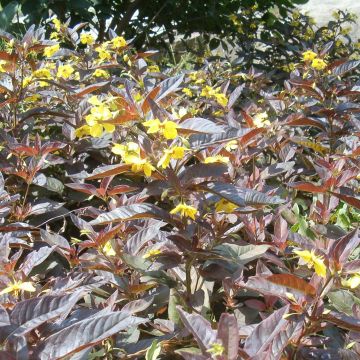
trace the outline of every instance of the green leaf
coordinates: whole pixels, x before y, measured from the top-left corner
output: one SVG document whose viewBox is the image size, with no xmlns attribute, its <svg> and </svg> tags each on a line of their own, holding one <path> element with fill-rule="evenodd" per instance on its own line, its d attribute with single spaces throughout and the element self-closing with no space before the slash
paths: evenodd
<svg viewBox="0 0 360 360">
<path fill-rule="evenodd" d="M 356 297 L 348 291 L 344 290 L 337 290 L 339 291 L 334 291 L 329 293 L 328 296 L 332 306 L 337 310 L 346 314 L 350 316 L 353 316 L 353 308 L 354 304 L 360 305 L 360 299 Z"/>
<path fill-rule="evenodd" d="M 154 340 L 151 345 L 146 352 L 145 359 L 148 360 L 156 360 L 158 357 L 161 351 L 161 344 L 156 340 Z"/>
<path fill-rule="evenodd" d="M 2 29 L 6 29 L 10 26 L 13 19 L 17 11 L 19 5 L 17 1 L 13 1 L 9 3 L 0 11 L 0 26 Z"/>
</svg>

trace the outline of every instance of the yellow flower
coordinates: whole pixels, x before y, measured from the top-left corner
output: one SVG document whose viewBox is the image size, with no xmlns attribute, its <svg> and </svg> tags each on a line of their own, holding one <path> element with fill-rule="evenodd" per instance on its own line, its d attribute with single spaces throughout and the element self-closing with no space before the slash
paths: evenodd
<svg viewBox="0 0 360 360">
<path fill-rule="evenodd" d="M 52 19 L 53 25 L 54 23 L 54 28 L 59 32 L 61 28 L 61 24 L 60 20 L 56 17 Z"/>
<path fill-rule="evenodd" d="M 135 173 L 140 172 L 144 172 L 145 175 L 149 177 L 150 177 L 152 173 L 155 169 L 151 164 L 151 163 L 146 160 L 139 157 L 131 157 L 131 161 L 129 161 L 129 158 L 125 158 L 125 163 L 131 163 L 132 167 L 131 170 Z"/>
<path fill-rule="evenodd" d="M 4 65 L 5 65 L 8 63 L 4 60 L 0 60 L 0 72 L 6 72 L 6 68 L 5 70 Z"/>
<path fill-rule="evenodd" d="M 271 125 L 270 121 L 268 119 L 268 114 L 265 112 L 260 112 L 262 113 L 257 113 L 253 118 L 254 125 L 258 128 L 262 128 L 262 127 Z"/>
<path fill-rule="evenodd" d="M 311 64 L 311 67 L 317 70 L 322 70 L 326 68 L 327 67 L 327 63 L 324 60 L 317 58 L 313 60 Z"/>
<path fill-rule="evenodd" d="M 148 66 L 148 72 L 160 72 L 159 66 L 157 65 L 152 65 Z"/>
<path fill-rule="evenodd" d="M 92 75 L 95 77 L 98 77 L 109 78 L 110 76 L 108 72 L 102 69 L 96 69 Z"/>
<path fill-rule="evenodd" d="M 151 250 L 150 250 L 145 254 L 143 256 L 144 259 L 151 258 L 155 257 L 161 254 L 162 252 L 161 250 L 157 249 L 153 249 Z"/>
<path fill-rule="evenodd" d="M 225 349 L 223 345 L 219 343 L 213 343 L 209 349 L 208 348 L 207 352 L 212 354 L 214 356 L 220 356 L 224 353 Z"/>
<path fill-rule="evenodd" d="M 54 44 L 56 45 L 49 46 L 45 48 L 43 54 L 44 52 L 44 56 L 48 57 L 52 57 L 58 50 L 59 52 L 60 46 L 59 44 Z"/>
<path fill-rule="evenodd" d="M 313 250 L 312 249 L 310 253 L 308 250 L 301 250 L 297 251 L 293 252 L 300 257 L 307 265 L 310 268 L 314 267 L 316 273 L 320 276 L 325 278 L 326 276 L 327 270 L 322 257 L 315 255 L 315 251 Z"/>
<path fill-rule="evenodd" d="M 14 283 L 9 283 L 6 288 L 3 289 L 0 293 L 0 295 L 7 294 L 5 293 L 10 293 L 14 292 L 15 296 L 17 296 L 20 290 L 29 292 L 33 292 L 37 290 L 34 287 L 32 282 L 28 282 L 16 281 L 12 282 Z"/>
<path fill-rule="evenodd" d="M 104 61 L 112 59 L 111 58 L 111 54 L 107 49 L 107 44 L 106 42 L 99 46 L 95 49 L 98 53 L 100 61 L 100 62 L 104 62 Z"/>
<path fill-rule="evenodd" d="M 57 32 L 52 32 L 50 35 L 50 39 L 53 40 L 59 41 L 60 37 L 60 34 Z"/>
<path fill-rule="evenodd" d="M 225 94 L 221 93 L 217 93 L 214 95 L 216 100 L 218 103 L 219 104 L 224 107 L 228 104 L 228 100 Z"/>
<path fill-rule="evenodd" d="M 75 130 L 75 136 L 80 138 L 86 135 L 91 135 L 91 127 L 88 125 L 84 125 Z M 101 130 L 101 134 L 98 136 L 101 136 L 102 132 L 102 128 Z"/>
<path fill-rule="evenodd" d="M 185 156 L 184 155 L 186 148 L 184 147 L 176 146 L 172 148 L 164 150 L 164 154 L 163 155 L 159 161 L 157 165 L 159 167 L 166 168 L 169 166 L 171 158 L 172 159 L 181 159 Z"/>
<path fill-rule="evenodd" d="M 195 220 L 195 216 L 197 212 L 197 209 L 194 207 L 181 202 L 175 208 L 170 211 L 170 215 L 171 214 L 181 213 L 179 214 L 184 217 L 189 217 L 194 220 Z"/>
<path fill-rule="evenodd" d="M 192 91 L 188 88 L 183 88 L 182 91 L 183 93 L 190 97 L 194 96 L 193 95 Z"/>
<path fill-rule="evenodd" d="M 109 242 L 108 240 L 102 248 L 102 252 L 103 251 L 105 255 L 110 256 L 115 256 L 116 254 L 116 253 L 113 248 L 111 244 L 111 243 L 110 239 Z"/>
<path fill-rule="evenodd" d="M 229 162 L 229 158 L 221 155 L 216 155 L 214 156 L 206 157 L 203 162 L 203 163 L 207 164 L 216 163 L 222 163 L 227 164 Z"/>
<path fill-rule="evenodd" d="M 32 77 L 28 76 L 27 76 L 23 79 L 22 86 L 23 88 L 27 87 L 31 82 L 32 81 Z"/>
<path fill-rule="evenodd" d="M 119 49 L 125 47 L 127 44 L 126 40 L 121 36 L 117 36 L 111 40 L 112 44 L 112 48 L 115 49 Z"/>
<path fill-rule="evenodd" d="M 66 79 L 70 78 L 70 77 L 75 70 L 74 69 L 71 65 L 67 65 L 67 64 L 65 65 L 60 65 L 58 68 L 57 73 L 57 77 L 60 78 Z"/>
<path fill-rule="evenodd" d="M 225 149 L 230 152 L 230 151 L 235 150 L 238 148 L 238 144 L 237 140 L 233 140 L 229 141 L 225 146 Z"/>
<path fill-rule="evenodd" d="M 95 40 L 91 33 L 82 33 L 80 37 L 80 40 L 82 44 L 91 45 L 95 42 Z"/>
<path fill-rule="evenodd" d="M 360 284 L 360 274 L 355 274 L 352 276 L 347 280 L 342 280 L 342 285 L 350 288 L 353 289 L 357 288 Z"/>
<path fill-rule="evenodd" d="M 175 139 L 177 136 L 177 130 L 178 126 L 175 122 L 166 120 L 162 122 L 161 123 L 159 119 L 152 119 L 154 120 L 149 120 L 143 123 L 144 126 L 149 128 L 147 131 L 148 134 L 157 133 L 159 132 L 161 134 L 167 139 Z"/>
<path fill-rule="evenodd" d="M 126 164 L 132 165 L 131 170 L 136 173 L 143 171 L 146 176 L 150 176 L 155 169 L 147 159 L 141 158 L 140 153 L 140 149 L 139 145 L 133 142 L 130 142 L 124 145 L 122 144 L 116 144 L 112 147 L 111 151 L 116 155 L 120 155 L 125 163 Z"/>
<path fill-rule="evenodd" d="M 215 89 L 214 89 L 211 87 L 207 85 L 202 89 L 202 90 L 200 95 L 204 97 L 209 98 L 215 95 L 216 93 Z"/>
<path fill-rule="evenodd" d="M 303 61 L 311 61 L 315 59 L 316 57 L 317 59 L 317 54 L 314 52 L 310 50 L 305 51 L 302 55 Z"/>
<path fill-rule="evenodd" d="M 216 212 L 222 212 L 230 213 L 234 212 L 235 209 L 239 207 L 235 204 L 226 200 L 227 199 L 222 199 L 215 204 L 215 208 Z"/>
<path fill-rule="evenodd" d="M 49 69 L 45 68 L 40 68 L 42 69 L 35 70 L 32 75 L 34 76 L 32 77 L 38 78 L 51 79 L 52 77 L 50 72 Z"/>
</svg>

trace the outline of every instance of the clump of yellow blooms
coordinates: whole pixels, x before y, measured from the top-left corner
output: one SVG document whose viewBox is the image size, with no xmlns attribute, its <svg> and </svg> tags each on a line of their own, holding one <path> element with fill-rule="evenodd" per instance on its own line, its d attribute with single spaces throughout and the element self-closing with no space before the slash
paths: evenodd
<svg viewBox="0 0 360 360">
<path fill-rule="evenodd" d="M 214 156 L 206 157 L 203 162 L 203 163 L 208 164 L 217 163 L 221 163 L 226 164 L 230 162 L 229 157 L 227 157 L 220 155 L 216 155 Z"/>
<path fill-rule="evenodd" d="M 200 95 L 207 98 L 214 98 L 218 103 L 219 104 L 224 107 L 227 105 L 228 101 L 228 100 L 225 94 L 221 92 L 221 90 L 222 89 L 218 88 L 215 89 L 210 86 L 206 85 L 202 90 Z"/>
<path fill-rule="evenodd" d="M 233 213 L 236 208 L 238 208 L 239 207 L 235 204 L 225 199 L 222 199 L 215 204 L 215 208 L 216 212 L 222 212 L 229 213 Z"/>
<path fill-rule="evenodd" d="M 297 255 L 307 264 L 308 268 L 314 268 L 316 274 L 320 276 L 325 278 L 327 273 L 327 269 L 322 257 L 316 255 L 314 250 L 309 251 L 307 250 L 298 250 L 293 252 Z"/>
<path fill-rule="evenodd" d="M 317 70 L 323 70 L 327 67 L 327 63 L 322 59 L 317 58 L 313 60 L 311 64 L 311 67 Z"/>
<path fill-rule="evenodd" d="M 1 292 L 0 290 L 0 295 L 3 295 L 9 293 L 14 293 L 15 296 L 18 296 L 19 292 L 22 291 L 32 292 L 36 291 L 35 287 L 34 287 L 32 282 L 23 282 L 19 280 L 19 281 L 14 280 L 12 283 L 7 284 L 7 288 L 6 286 Z"/>
<path fill-rule="evenodd" d="M 150 250 L 143 255 L 143 258 L 146 259 L 150 258 L 154 258 L 160 255 L 163 252 L 159 249 L 152 249 Z"/>
<path fill-rule="evenodd" d="M 92 96 L 88 101 L 92 106 L 90 112 L 91 113 L 84 117 L 87 124 L 79 128 L 75 132 L 76 136 L 81 137 L 85 135 L 89 135 L 93 137 L 98 137 L 102 136 L 104 130 L 110 133 L 114 132 L 115 128 L 113 124 L 108 123 L 105 121 L 112 119 L 114 114 L 112 112 L 108 104 L 104 102 L 101 102 L 97 96 Z"/>
<path fill-rule="evenodd" d="M 222 344 L 218 343 L 214 343 L 210 345 L 212 346 L 206 351 L 209 353 L 213 355 L 214 356 L 221 356 L 225 352 L 225 348 Z"/>
<path fill-rule="evenodd" d="M 122 48 L 126 46 L 127 44 L 126 40 L 121 36 L 116 36 L 118 37 L 114 37 L 111 41 L 112 44 L 112 48 L 117 50 Z"/>
<path fill-rule="evenodd" d="M 115 256 L 116 254 L 115 250 L 113 248 L 110 240 L 108 241 L 104 244 L 102 248 L 102 252 L 107 256 Z"/>
<path fill-rule="evenodd" d="M 80 42 L 85 45 L 90 45 L 94 44 L 95 40 L 92 34 L 90 33 L 82 33 L 80 36 Z"/>
<path fill-rule="evenodd" d="M 178 134 L 177 130 L 178 126 L 175 122 L 166 120 L 162 122 L 158 119 L 154 119 L 143 122 L 143 125 L 148 128 L 147 133 L 150 134 L 158 133 L 165 137 L 165 138 L 169 140 L 174 139 L 176 138 Z"/>
<path fill-rule="evenodd" d="M 170 214 L 174 214 L 181 213 L 179 214 L 183 217 L 188 217 L 194 220 L 195 220 L 195 216 L 197 212 L 197 209 L 194 207 L 183 202 L 180 202 L 175 208 L 170 211 Z"/>
<path fill-rule="evenodd" d="M 256 114 L 252 117 L 254 125 L 258 128 L 262 128 L 266 126 L 270 126 L 271 124 L 269 120 L 268 121 L 268 116 L 267 112 L 261 112 Z"/>
<path fill-rule="evenodd" d="M 143 172 L 146 176 L 150 176 L 155 169 L 155 168 L 146 158 L 141 156 L 141 150 L 138 144 L 130 142 L 126 144 L 115 144 L 112 149 L 112 152 L 117 155 L 120 155 L 125 164 L 131 165 L 131 169 L 134 173 Z"/>
<path fill-rule="evenodd" d="M 151 72 L 160 72 L 159 66 L 157 65 L 151 65 L 149 66 L 148 67 L 148 71 Z"/>
<path fill-rule="evenodd" d="M 318 55 L 314 52 L 310 50 L 306 50 L 302 55 L 303 61 L 305 62 L 309 62 L 311 63 L 311 67 L 315 69 L 316 70 L 323 70 L 327 67 L 327 63 L 322 59 L 318 57 Z"/>
<path fill-rule="evenodd" d="M 165 169 L 169 166 L 171 159 L 177 160 L 178 159 L 182 159 L 184 156 L 186 149 L 185 147 L 180 146 L 176 146 L 169 149 L 165 149 L 163 153 L 163 155 L 160 159 L 157 165 L 159 167 L 163 167 L 161 168 Z"/>
<path fill-rule="evenodd" d="M 48 57 L 52 57 L 54 54 L 60 50 L 60 45 L 58 44 L 54 44 L 54 45 L 46 47 L 44 50 L 44 56 Z"/>
<path fill-rule="evenodd" d="M 194 96 L 193 95 L 192 91 L 191 90 L 191 89 L 185 87 L 185 88 L 182 89 L 182 92 L 186 95 L 190 97 Z"/>
<path fill-rule="evenodd" d="M 110 74 L 105 70 L 101 69 L 97 69 L 93 72 L 92 76 L 96 77 L 109 78 L 110 76 Z"/>
<path fill-rule="evenodd" d="M 70 76 L 74 73 L 75 69 L 70 65 L 66 64 L 65 65 L 61 65 L 58 67 L 57 74 L 57 78 L 61 78 L 66 79 L 70 78 Z"/>
</svg>

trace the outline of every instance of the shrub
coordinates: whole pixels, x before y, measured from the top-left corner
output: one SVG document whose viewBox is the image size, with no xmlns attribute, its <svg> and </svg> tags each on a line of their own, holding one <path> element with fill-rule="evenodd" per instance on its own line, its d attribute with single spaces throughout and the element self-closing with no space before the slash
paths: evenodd
<svg viewBox="0 0 360 360">
<path fill-rule="evenodd" d="M 269 75 L 253 68 L 244 74 L 219 61 L 209 62 L 199 70 L 177 72 L 175 68 L 163 69 L 149 62 L 152 52 L 137 52 L 121 37 L 111 33 L 109 41 L 99 44 L 86 32 L 79 34 L 82 25 L 71 28 L 55 22 L 56 32 L 47 41 L 44 29 L 31 27 L 20 41 L 3 31 L 4 49 L 0 52 L 1 180 L 1 274 L 0 278 L 2 358 L 40 359 L 81 358 L 256 359 L 273 358 L 310 359 L 329 354 L 335 358 L 359 356 L 360 351 L 357 333 L 360 329 L 358 288 L 360 267 L 357 225 L 359 221 L 359 145 L 358 140 L 359 114 L 358 60 L 330 59 L 335 44 L 331 41 L 320 48 L 303 49 L 301 62 L 297 63 L 282 87 L 274 83 Z"/>
</svg>

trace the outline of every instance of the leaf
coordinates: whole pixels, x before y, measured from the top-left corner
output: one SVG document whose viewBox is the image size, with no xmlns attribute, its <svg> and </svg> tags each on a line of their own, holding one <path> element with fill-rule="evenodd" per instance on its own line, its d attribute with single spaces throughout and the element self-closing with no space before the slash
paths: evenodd
<svg viewBox="0 0 360 360">
<path fill-rule="evenodd" d="M 308 295 L 315 296 L 316 294 L 316 290 L 312 285 L 308 283 L 304 280 L 294 275 L 290 274 L 274 274 L 269 276 L 268 277 L 267 275 L 266 280 L 279 285 L 289 288 L 294 289 L 298 291 Z"/>
<path fill-rule="evenodd" d="M 333 307 L 340 312 L 345 313 L 350 316 L 353 316 L 353 307 L 356 303 L 359 307 L 360 305 L 360 299 L 354 296 L 350 291 L 342 290 L 335 290 L 337 291 L 332 291 L 327 294 L 327 296 L 329 299 Z"/>
<path fill-rule="evenodd" d="M 161 352 L 161 344 L 156 340 L 154 340 L 151 345 L 146 352 L 145 356 L 145 360 L 156 360 L 160 354 Z"/>
<path fill-rule="evenodd" d="M 214 247 L 213 251 L 218 254 L 229 260 L 231 260 L 242 265 L 244 265 L 264 255 L 271 246 L 269 245 L 252 245 L 252 244 L 241 246 L 234 244 L 223 243 Z"/>
<path fill-rule="evenodd" d="M 31 207 L 31 212 L 30 210 L 29 215 L 38 215 L 51 212 L 61 208 L 65 203 L 59 203 L 52 200 L 46 200 L 46 201 L 36 204 Z"/>
<path fill-rule="evenodd" d="M 75 291 L 73 294 L 58 296 L 52 295 L 48 295 L 23 301 L 16 304 L 10 315 L 11 322 L 20 326 L 9 336 L 17 336 L 24 335 L 36 328 L 47 321 L 52 320 L 60 316 L 67 315 L 80 298 L 84 296 L 84 291 Z"/>
<path fill-rule="evenodd" d="M 55 245 L 61 248 L 66 249 L 70 249 L 70 246 L 68 242 L 65 238 L 58 234 L 54 233 L 50 233 L 42 229 L 40 229 L 40 235 L 42 240 L 51 246 L 53 246 Z"/>
<path fill-rule="evenodd" d="M 307 182 L 297 182 L 295 183 L 289 183 L 287 184 L 288 186 L 296 189 L 297 190 L 308 192 L 317 193 L 323 193 L 327 191 L 327 187 L 326 187 L 322 185 L 317 185 Z"/>
<path fill-rule="evenodd" d="M 261 276 L 251 276 L 246 283 L 240 283 L 244 288 L 253 290 L 260 293 L 264 295 L 275 296 L 282 298 L 287 299 L 287 294 L 289 293 L 289 289 L 285 286 L 268 281 L 265 277 Z M 296 292 L 292 291 L 296 294 L 303 296 L 303 293 L 300 293 L 293 289 Z"/>
<path fill-rule="evenodd" d="M 153 204 L 141 203 L 143 204 L 135 204 L 122 206 L 109 212 L 101 214 L 94 220 L 89 223 L 92 225 L 102 225 L 111 223 L 116 222 L 134 220 L 132 219 L 153 218 L 158 218 L 167 222 L 172 222 L 171 216 L 167 212 Z"/>
<path fill-rule="evenodd" d="M 359 244 L 360 242 L 360 238 L 358 234 L 358 229 L 355 229 L 349 233 L 341 238 L 336 242 L 334 247 L 330 249 L 330 256 L 332 256 L 334 261 L 341 264 L 345 263 L 348 258 L 350 255 Z"/>
<path fill-rule="evenodd" d="M 209 353 L 206 352 L 216 340 L 216 332 L 211 328 L 211 324 L 205 319 L 201 315 L 195 314 L 189 314 L 182 310 L 180 306 L 177 306 L 178 311 L 181 319 L 186 329 L 191 332 L 204 355 Z"/>
<path fill-rule="evenodd" d="M 129 170 L 131 166 L 127 164 L 121 164 L 119 165 L 110 165 L 106 166 L 98 167 L 94 170 L 92 174 L 91 174 L 84 178 L 88 180 L 93 180 L 102 178 L 106 177 L 120 174 L 125 172 Z"/>
<path fill-rule="evenodd" d="M 167 223 L 162 222 L 158 222 L 156 223 L 148 226 L 142 229 L 141 229 L 128 239 L 124 247 L 124 252 L 128 253 L 132 255 L 136 255 L 140 250 L 143 245 L 147 242 L 151 240 L 157 235 L 158 235 L 159 229 Z"/>
<path fill-rule="evenodd" d="M 50 336 L 38 344 L 34 352 L 34 358 L 41 360 L 57 359 L 94 345 L 117 333 L 130 327 L 145 323 L 148 320 L 141 318 L 129 316 L 129 312 L 110 312 L 79 321 Z"/>
<path fill-rule="evenodd" d="M 271 165 L 264 169 L 261 173 L 261 179 L 266 179 L 277 176 L 290 170 L 294 167 L 295 163 L 294 161 L 289 161 L 291 162 L 284 162 Z"/>
<path fill-rule="evenodd" d="M 223 132 L 219 134 L 194 134 L 189 137 L 189 141 L 191 148 L 202 148 L 219 143 L 226 142 L 233 140 L 238 139 L 250 132 L 249 129 L 225 128 Z"/>
<path fill-rule="evenodd" d="M 242 92 L 245 87 L 245 84 L 243 84 L 235 88 L 229 97 L 229 100 L 227 106 L 228 109 L 231 109 L 235 103 L 237 99 L 238 99 Z"/>
<path fill-rule="evenodd" d="M 64 185 L 74 190 L 90 195 L 95 195 L 97 194 L 97 190 L 96 187 L 90 184 L 73 183 L 69 183 Z"/>
<path fill-rule="evenodd" d="M 195 133 L 206 134 L 218 134 L 223 132 L 224 128 L 220 126 L 209 120 L 202 118 L 189 118 L 179 124 L 179 125 L 178 131 L 182 134 L 182 133 L 187 134 Z"/>
<path fill-rule="evenodd" d="M 360 65 L 360 60 L 350 60 L 336 67 L 332 70 L 332 73 L 337 76 L 341 76 L 350 71 L 354 69 Z"/>
<path fill-rule="evenodd" d="M 4 6 L 0 12 L 0 21 L 2 29 L 7 29 L 10 25 L 17 11 L 19 5 L 17 1 L 10 1 L 5 7 Z"/>
<path fill-rule="evenodd" d="M 111 82 L 107 81 L 104 81 L 106 82 L 103 82 L 92 84 L 83 88 L 82 88 L 75 90 L 73 94 L 72 95 L 73 97 L 78 98 L 82 97 L 87 94 L 90 93 L 91 93 L 109 84 Z"/>
<path fill-rule="evenodd" d="M 158 102 L 172 92 L 176 91 L 182 82 L 185 75 L 181 74 L 167 79 L 162 82 L 158 85 L 159 89 L 160 89 L 155 99 Z"/>
<path fill-rule="evenodd" d="M 220 196 L 233 203 L 239 206 L 258 205 L 275 205 L 280 204 L 284 202 L 281 198 L 267 195 L 258 191 L 249 189 L 240 189 L 231 184 L 219 183 L 209 183 L 205 189 L 210 192 Z"/>
<path fill-rule="evenodd" d="M 32 251 L 25 259 L 20 268 L 24 273 L 27 277 L 28 276 L 34 267 L 42 263 L 54 250 L 56 246 L 50 247 L 46 246 L 42 246 L 38 251 Z"/>
<path fill-rule="evenodd" d="M 360 199 L 359 199 L 355 197 L 338 193 L 333 192 L 329 192 L 332 193 L 330 194 L 336 197 L 354 207 L 358 209 L 360 209 Z"/>
<path fill-rule="evenodd" d="M 289 121 L 285 123 L 285 125 L 292 126 L 311 126 L 316 127 L 324 131 L 326 130 L 325 125 L 319 120 L 308 118 L 296 118 L 298 119 L 289 120 Z"/>
<path fill-rule="evenodd" d="M 352 316 L 348 316 L 344 314 L 333 311 L 332 311 L 328 314 L 323 314 L 322 317 L 324 320 L 336 325 L 343 329 L 352 330 L 358 332 L 360 332 L 360 320 Z"/>
<path fill-rule="evenodd" d="M 227 313 L 222 313 L 220 317 L 219 323 L 218 327 L 217 338 L 221 340 L 222 345 L 225 347 L 225 352 L 227 355 L 227 360 L 236 360 L 238 357 L 238 351 L 240 338 L 239 335 L 239 330 L 236 317 Z"/>
<path fill-rule="evenodd" d="M 269 345 L 278 334 L 283 331 L 287 324 L 287 320 L 284 319 L 283 316 L 288 313 L 290 306 L 288 305 L 278 310 L 273 312 L 270 316 L 258 324 L 248 338 L 245 340 L 244 349 L 251 357 L 257 354 L 261 354 Z"/>
<path fill-rule="evenodd" d="M 154 298 L 155 297 L 151 297 L 148 299 L 140 299 L 131 301 L 124 305 L 124 307 L 120 310 L 123 312 L 127 311 L 129 314 L 133 314 L 139 312 L 141 312 L 145 310 L 150 307 L 153 302 Z"/>
<path fill-rule="evenodd" d="M 228 166 L 224 164 L 214 163 L 206 164 L 202 163 L 198 163 L 193 165 L 186 167 L 184 171 L 180 175 L 180 180 L 183 185 L 186 186 L 193 184 L 195 179 L 208 178 L 216 178 L 220 177 L 226 173 L 228 169 Z"/>
</svg>

